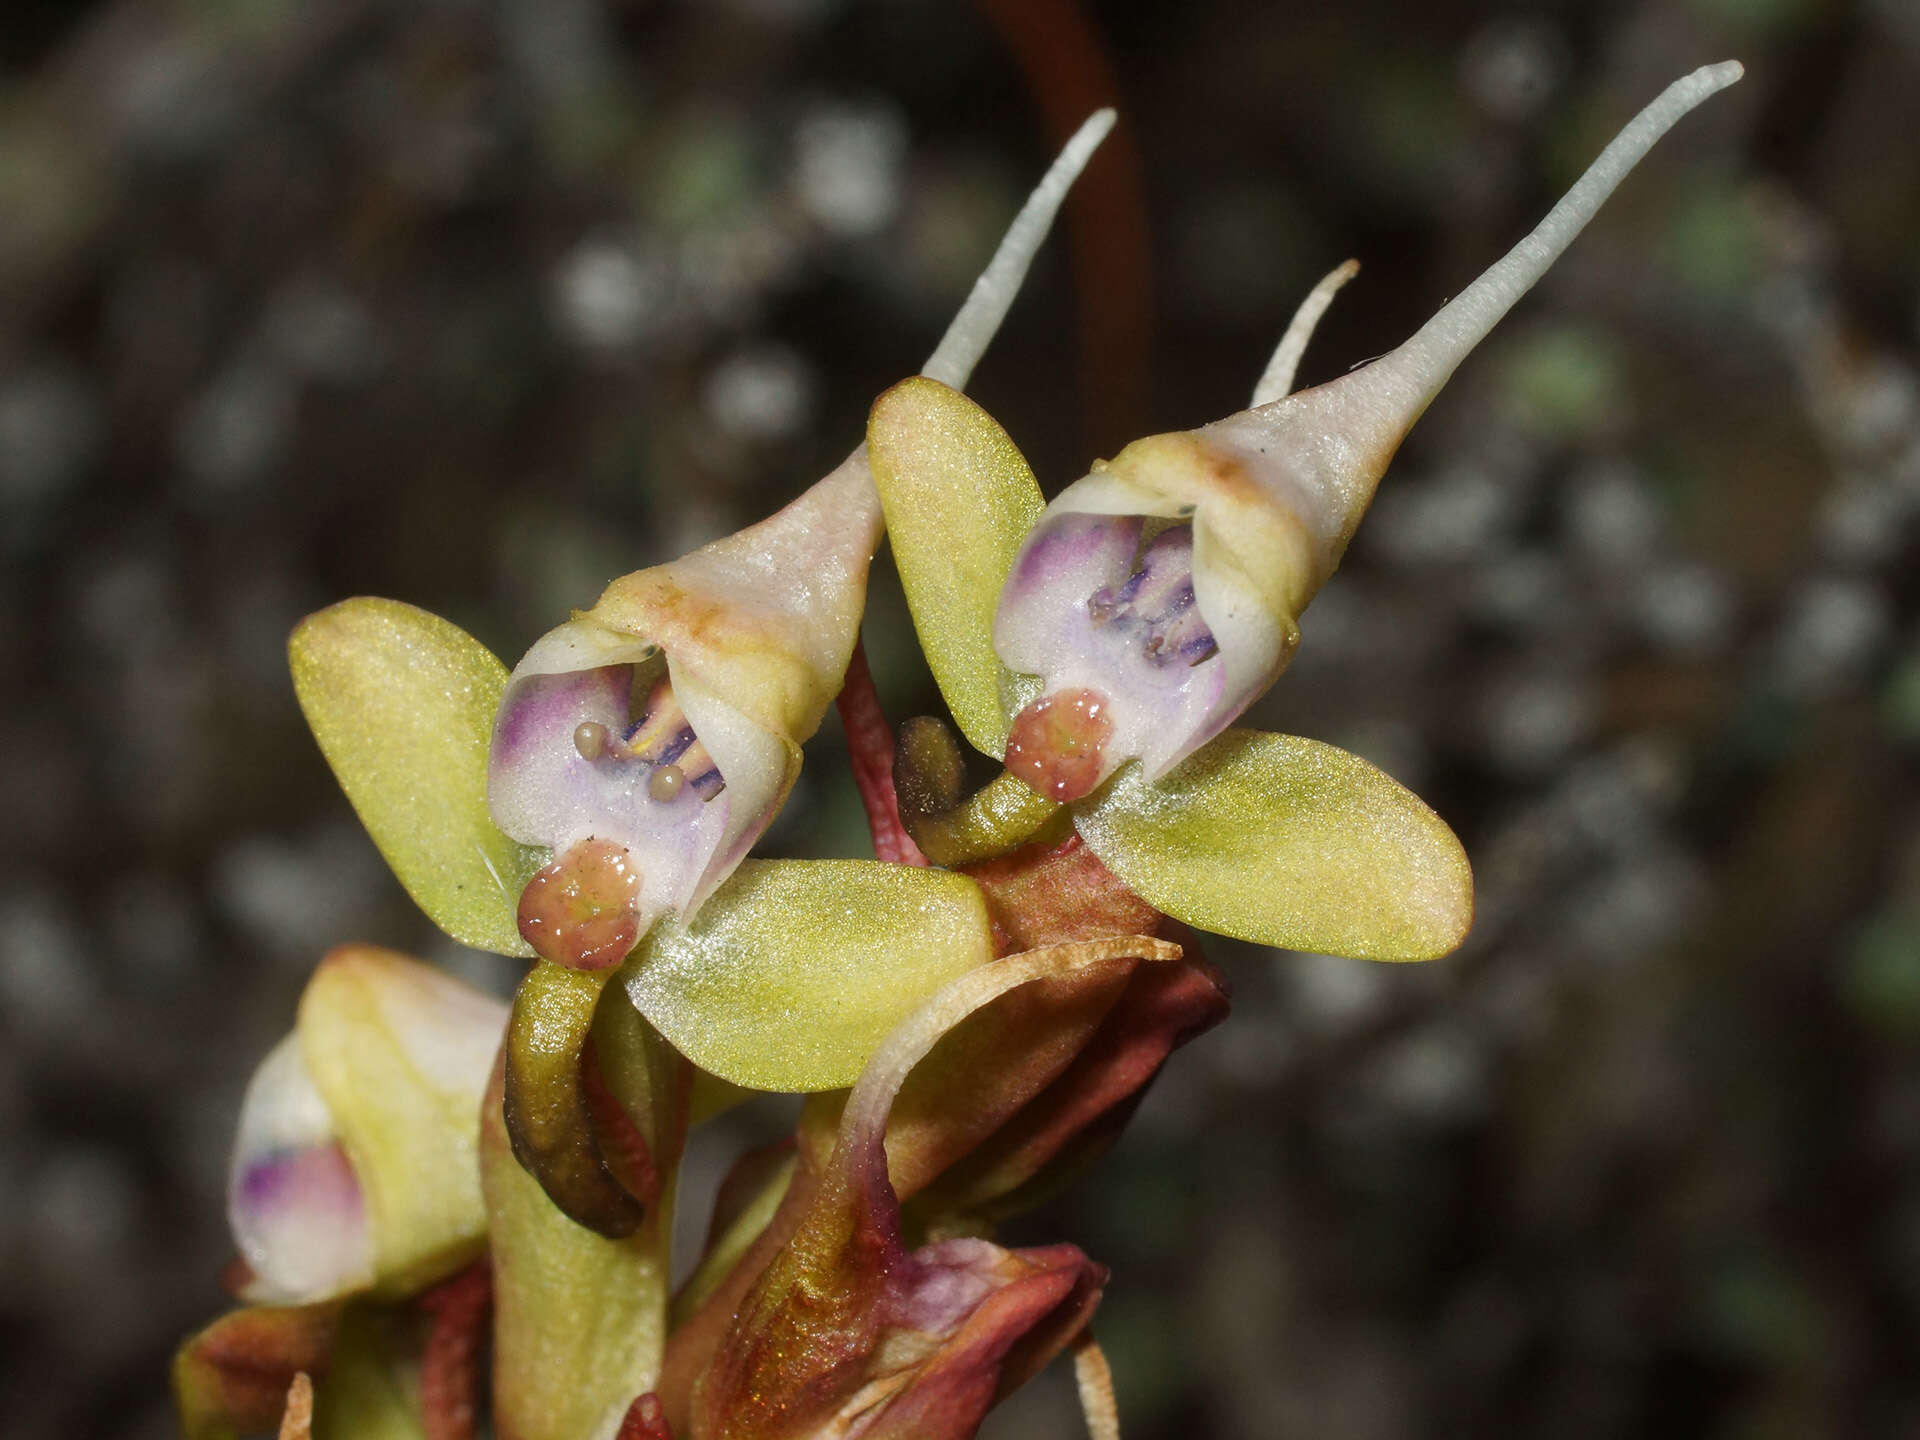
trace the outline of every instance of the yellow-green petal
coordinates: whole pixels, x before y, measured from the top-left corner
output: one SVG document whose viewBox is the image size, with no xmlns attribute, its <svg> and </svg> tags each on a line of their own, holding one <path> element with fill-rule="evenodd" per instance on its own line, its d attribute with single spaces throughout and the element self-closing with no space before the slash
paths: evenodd
<svg viewBox="0 0 1920 1440">
<path fill-rule="evenodd" d="M 1445 954 L 1461 944 L 1472 918 L 1472 877 L 1464 849 L 1442 819 L 1411 793 L 1371 764 L 1334 746 L 1300 738 L 1233 729 L 1152 785 L 1135 764 L 1124 769 L 1102 797 L 1076 814 L 1077 829 L 1102 861 L 1148 903 L 1201 929 L 1289 949 L 1381 960 L 1422 960 Z"/>
<path fill-rule="evenodd" d="M 673 1045 L 698 1066 L 736 1084 L 759 1090 L 807 1092 L 848 1086 L 888 1031 L 949 980 L 992 957 L 991 929 L 983 898 L 971 880 L 949 872 L 864 861 L 748 861 L 710 900 L 690 926 L 672 918 L 658 923 L 622 972 L 634 1003 Z"/>
<path fill-rule="evenodd" d="M 295 630 L 288 645 L 295 690 L 310 727 L 344 791 L 400 882 L 431 919 L 456 941 L 499 954 L 531 955 L 516 929 L 518 894 L 546 858 L 543 851 L 519 845 L 497 829 L 486 806 L 488 744 L 507 673 L 500 661 L 458 626 L 397 601 L 364 597 L 344 601 L 305 619 Z"/>
<path fill-rule="evenodd" d="M 1000 595 L 1024 539 L 1045 505 L 1028 464 L 1002 428 L 977 403 L 937 381 L 917 376 L 888 389 L 875 403 L 868 428 L 869 459 L 897 565 L 918 635 L 932 672 L 959 728 L 977 749 L 998 759 L 1005 751 L 1008 712 L 1003 687 L 1013 683 L 993 649 L 992 627 Z"/>
</svg>

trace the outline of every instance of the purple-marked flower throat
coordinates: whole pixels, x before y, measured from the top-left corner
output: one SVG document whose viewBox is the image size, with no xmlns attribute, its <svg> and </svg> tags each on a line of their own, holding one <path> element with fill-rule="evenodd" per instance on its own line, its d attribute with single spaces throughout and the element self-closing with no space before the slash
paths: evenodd
<svg viewBox="0 0 1920 1440">
<path fill-rule="evenodd" d="M 1064 514 L 1045 524 L 1026 548 L 1004 593 L 995 625 L 996 647 L 1009 666 L 1042 677 L 1042 695 L 1019 712 L 1011 726 L 1005 763 L 1043 795 L 1065 803 L 1092 792 L 1130 755 L 1154 755 L 1172 740 L 1183 741 L 1205 722 L 1220 693 L 1219 646 L 1195 598 L 1192 524 L 1151 522 L 1140 515 Z"/>
<path fill-rule="evenodd" d="M 551 841 L 557 857 L 533 877 L 520 898 L 517 913 L 519 932 L 543 959 L 578 969 L 605 969 L 620 964 L 660 912 L 683 905 L 721 841 L 726 805 L 715 806 L 727 783 L 675 695 L 671 680 L 655 661 L 528 677 L 509 695 L 495 739 L 496 805 L 525 825 L 521 833 Z"/>
</svg>

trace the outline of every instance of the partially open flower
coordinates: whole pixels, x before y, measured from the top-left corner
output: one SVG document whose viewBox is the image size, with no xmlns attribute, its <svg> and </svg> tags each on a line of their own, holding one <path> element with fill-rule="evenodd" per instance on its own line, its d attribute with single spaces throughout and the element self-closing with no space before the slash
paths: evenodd
<svg viewBox="0 0 1920 1440">
<path fill-rule="evenodd" d="M 1074 804 L 1073 824 L 1102 862 L 1155 908 L 1202 928 L 1292 948 L 1385 959 L 1427 959 L 1461 943 L 1472 913 L 1470 874 L 1458 842 L 1431 811 L 1367 763 L 1323 744 L 1227 729 L 1284 669 L 1299 642 L 1298 618 L 1335 569 L 1399 443 L 1460 362 L 1564 250 L 1639 158 L 1688 110 L 1741 75 L 1734 63 L 1705 68 L 1675 83 L 1621 132 L 1537 229 L 1392 353 L 1322 387 L 1285 396 L 1305 337 L 1352 265 L 1323 280 L 1296 319 L 1247 410 L 1196 430 L 1139 439 L 1044 505 L 1029 467 L 1005 432 L 974 403 L 922 377 L 898 384 L 875 402 L 868 443 L 895 556 L 922 645 L 957 725 L 978 750 L 1004 760 L 1007 773 L 968 802 L 942 800 L 935 834 L 907 817 L 921 850 L 941 863 L 960 864 L 1023 843 L 1059 804 Z M 906 774 L 901 792 L 941 795 L 949 781 Z M 931 744 L 923 747 L 949 777 L 959 773 Z"/>
<path fill-rule="evenodd" d="M 1737 63 L 1706 68 L 1675 83 L 1624 130 L 1538 228 L 1395 351 L 1329 384 L 1289 397 L 1290 363 L 1261 384 L 1254 407 L 1199 429 L 1139 439 L 1062 492 L 1044 511 L 1013 567 L 995 619 L 995 648 L 1011 671 L 1041 677 L 1041 692 L 1014 719 L 1006 757 L 1008 768 L 1063 802 L 1090 793 L 1127 759 L 1139 758 L 1149 780 L 1157 779 L 1230 724 L 1285 668 L 1298 642 L 1298 618 L 1336 567 L 1398 445 L 1462 360 L 1556 259 L 1641 156 L 1687 111 L 1740 76 Z M 1351 271 L 1342 271 L 1315 293 L 1319 302 Z"/>
<path fill-rule="evenodd" d="M 579 969 L 616 966 L 663 913 L 692 917 L 771 821 L 799 773 L 801 750 L 840 688 L 863 614 L 868 565 L 882 530 L 864 445 L 838 469 L 777 515 L 677 560 L 614 581 L 595 606 L 537 641 L 510 676 L 493 734 L 488 792 L 494 820 L 515 841 L 552 850 L 554 859 L 527 884 L 516 907 L 519 933 L 541 958 Z M 1104 111 L 1083 127 L 1037 190 L 925 371 L 962 387 L 999 322 L 1066 191 L 1113 121 Z"/>
<path fill-rule="evenodd" d="M 261 1064 L 248 1088 L 232 1160 L 228 1211 L 240 1258 L 236 1286 L 246 1304 L 193 1335 L 176 1354 L 172 1378 L 187 1440 L 228 1440 L 273 1429 L 285 1407 L 296 1420 L 312 1401 L 317 1435 L 414 1436 L 444 1434 L 472 1348 L 446 1323 L 452 1298 L 464 1295 L 466 1316 L 486 1311 L 485 1273 L 471 1266 L 487 1244 L 479 1161 L 479 1103 L 508 1018 L 503 1004 L 419 962 L 379 948 L 350 945 L 325 956 L 302 997 L 295 1031 Z M 308 1433 L 296 1423 L 281 1435 Z"/>
<path fill-rule="evenodd" d="M 542 958 L 583 970 L 616 966 L 663 912 L 692 916 L 777 813 L 800 769 L 800 744 L 812 735 L 836 693 L 857 633 L 879 517 L 864 464 L 851 462 L 777 515 L 684 558 L 613 582 L 596 606 L 538 641 L 508 680 L 492 742 L 489 798 L 495 820 L 516 841 L 550 848 L 556 858 L 529 883 L 517 906 L 520 934 Z"/>
<path fill-rule="evenodd" d="M 302 997 L 296 1029 L 260 1065 L 247 1091 L 232 1163 L 228 1209 L 237 1246 L 251 1276 L 245 1298 L 273 1304 L 308 1304 L 362 1291 L 414 1289 L 468 1262 L 481 1243 L 484 1227 L 477 1155 L 477 1109 L 507 1021 L 506 1006 L 423 964 L 386 950 L 356 945 L 333 951 L 322 961 Z"/>
</svg>

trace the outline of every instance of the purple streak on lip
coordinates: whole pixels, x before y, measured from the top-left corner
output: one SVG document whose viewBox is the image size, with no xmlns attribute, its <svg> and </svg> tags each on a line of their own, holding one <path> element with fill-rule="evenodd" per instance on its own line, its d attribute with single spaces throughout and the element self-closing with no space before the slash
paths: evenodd
<svg viewBox="0 0 1920 1440">
<path fill-rule="evenodd" d="M 1151 623 L 1160 623 L 1193 601 L 1192 570 L 1192 533 L 1191 526 L 1166 530 L 1149 545 L 1139 559 L 1139 567 L 1128 580 L 1127 598 L 1134 602 L 1143 619 Z"/>
<path fill-rule="evenodd" d="M 500 714 L 493 743 L 495 763 L 515 763 L 523 750 L 561 726 L 570 732 L 575 723 L 603 709 L 612 709 L 620 715 L 620 727 L 624 730 L 633 667 L 622 665 L 551 675 L 530 676 L 512 685 Z"/>
<path fill-rule="evenodd" d="M 357 1221 L 363 1213 L 363 1196 L 352 1165 L 338 1141 L 296 1150 L 278 1150 L 246 1167 L 238 1187 L 239 1206 L 248 1210 L 279 1211 L 291 1205 L 313 1208 L 323 1208 Z"/>
<path fill-rule="evenodd" d="M 672 740 L 651 759 L 653 766 L 661 766 L 676 763 L 693 743 L 696 737 L 690 727 L 682 727 Z M 645 722 L 641 721 L 634 724 L 625 737 L 630 742 Z"/>
<path fill-rule="evenodd" d="M 1211 632 L 1202 627 L 1179 645 L 1178 654 L 1190 667 L 1197 665 L 1208 659 L 1218 651 L 1218 646 Z"/>
<path fill-rule="evenodd" d="M 1009 584 L 1027 586 L 1038 583 L 1058 568 L 1075 568 L 1097 563 L 1124 564 L 1136 547 L 1142 523 L 1140 517 L 1068 514 L 1035 529 L 1019 558 Z M 1117 561 L 1105 552 L 1112 552 L 1119 557 Z"/>
</svg>

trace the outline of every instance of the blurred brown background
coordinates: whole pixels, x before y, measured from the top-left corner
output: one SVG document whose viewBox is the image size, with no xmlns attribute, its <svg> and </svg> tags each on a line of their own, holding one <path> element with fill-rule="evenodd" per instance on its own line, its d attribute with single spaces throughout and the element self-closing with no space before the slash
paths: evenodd
<svg viewBox="0 0 1920 1440">
<path fill-rule="evenodd" d="M 1220 945 L 1239 991 L 1234 1019 L 1177 1059 L 1118 1153 L 1018 1239 L 1074 1238 L 1116 1270 L 1102 1319 L 1130 1437 L 1903 1436 L 1920 1432 L 1920 387 L 1920 8 L 1910 0 L 1449 0 L 1128 5 L 1060 0 L 308 0 L 9 0 L 0 27 L 0 1029 L 0 1414 L 10 1438 L 171 1434 L 163 1367 L 177 1338 L 219 1309 L 224 1155 L 242 1087 L 326 946 L 357 937 L 413 948 L 498 986 L 511 968 L 438 941 L 383 870 L 303 730 L 283 667 L 283 636 L 300 614 L 354 592 L 390 594 L 452 616 L 510 660 L 605 580 L 757 518 L 855 444 L 871 397 L 921 361 L 1063 127 L 1112 97 L 1127 119 L 974 386 L 1055 488 L 1133 436 L 1237 409 L 1298 297 L 1346 255 L 1364 262 L 1307 356 L 1308 382 L 1386 350 L 1522 233 L 1620 123 L 1678 73 L 1736 55 L 1749 78 L 1680 126 L 1418 428 L 1260 722 L 1358 748 L 1426 795 L 1463 835 L 1480 875 L 1481 925 L 1464 954 L 1404 970 Z M 831 723 L 771 844 L 783 853 L 860 854 L 860 817 Z M 893 713 L 935 708 L 890 575 L 877 582 L 867 639 Z M 1058 1375 L 988 1425 L 1001 1440 L 1077 1433 Z"/>
</svg>

